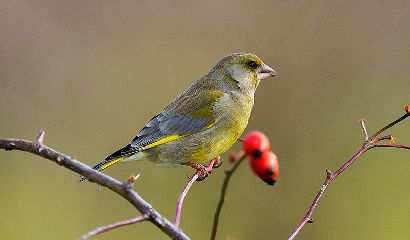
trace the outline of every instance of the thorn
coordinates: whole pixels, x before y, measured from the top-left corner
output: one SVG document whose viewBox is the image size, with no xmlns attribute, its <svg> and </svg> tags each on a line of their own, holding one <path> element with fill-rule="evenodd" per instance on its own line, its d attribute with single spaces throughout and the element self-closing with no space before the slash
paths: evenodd
<svg viewBox="0 0 410 240">
<path fill-rule="evenodd" d="M 404 105 L 404 108 L 407 113 L 407 115 L 409 115 L 410 117 L 410 106 L 408 105 Z"/>
<path fill-rule="evenodd" d="M 140 174 L 135 175 L 137 176 L 131 175 L 126 184 L 127 188 L 130 189 L 131 189 L 136 181 L 140 176 L 142 174 L 138 173 Z"/>
<path fill-rule="evenodd" d="M 36 142 L 42 144 L 43 144 L 44 137 L 45 135 L 45 131 L 41 130 L 36 138 Z"/>
<path fill-rule="evenodd" d="M 327 167 L 325 171 L 328 177 L 329 176 L 332 174 L 332 171 L 329 169 Z"/>
<path fill-rule="evenodd" d="M 361 127 L 364 134 L 365 139 L 366 143 L 369 139 L 369 137 L 365 124 L 366 120 L 365 119 L 361 119 L 360 122 Z"/>
<path fill-rule="evenodd" d="M 309 218 L 307 222 L 308 223 L 314 223 L 314 220 L 310 218 Z"/>
<path fill-rule="evenodd" d="M 236 139 L 241 142 L 243 142 L 245 141 L 241 138 Z"/>
</svg>

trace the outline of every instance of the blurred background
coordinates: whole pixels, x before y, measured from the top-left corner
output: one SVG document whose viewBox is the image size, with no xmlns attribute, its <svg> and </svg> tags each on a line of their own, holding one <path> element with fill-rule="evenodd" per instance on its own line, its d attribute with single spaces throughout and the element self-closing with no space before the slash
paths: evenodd
<svg viewBox="0 0 410 240">
<path fill-rule="evenodd" d="M 223 56 L 233 52 L 246 51 L 253 52 L 278 71 L 279 78 L 263 81 L 257 91 L 254 109 L 246 132 L 259 129 L 268 135 L 273 149 L 280 159 L 280 178 L 274 187 L 269 186 L 253 175 L 246 163 L 233 176 L 221 217 L 218 239 L 285 239 L 304 214 L 324 180 L 324 168 L 336 169 L 357 151 L 363 140 L 358 120 L 366 118 L 369 132 L 373 132 L 404 113 L 403 104 L 410 104 L 410 1 L 224 1 L 76 1 L 37 1 L 3 0 L 0 5 L 0 137 L 34 139 L 39 130 L 46 130 L 45 144 L 92 166 L 129 142 L 151 117 L 159 112 L 194 81 L 206 73 Z M 97 186 L 88 182 L 78 184 L 78 175 L 32 154 L 0 151 L 0 214 L 1 239 L 76 239 L 94 227 L 133 217 L 138 214 L 131 205 L 107 189 L 98 190 Z M 406 239 L 410 236 L 408 221 L 410 211 L 410 153 L 404 150 L 376 149 L 370 151 L 332 184 L 322 199 L 314 215 L 315 224 L 307 225 L 297 239 Z M 118 165 L 104 172 L 124 182 L 132 174 L 141 174 L 135 189 L 167 218 L 173 219 L 176 200 L 192 171 L 187 168 L 165 169 L 146 161 Z M 194 185 L 187 196 L 182 213 L 181 228 L 193 239 L 208 239 L 223 177 L 223 169 L 231 165 L 226 162 L 205 181 Z M 93 239 L 168 239 L 150 223 L 141 223 L 99 235 Z M 397 139 L 397 143 L 410 144 L 410 122 L 405 121 L 390 131 Z M 241 144 L 235 144 L 231 150 L 238 151 Z"/>
</svg>

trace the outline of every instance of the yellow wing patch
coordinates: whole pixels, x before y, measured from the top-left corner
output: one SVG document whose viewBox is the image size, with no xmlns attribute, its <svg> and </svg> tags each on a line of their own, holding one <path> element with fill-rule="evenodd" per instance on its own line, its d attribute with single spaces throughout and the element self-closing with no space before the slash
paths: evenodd
<svg viewBox="0 0 410 240">
<path fill-rule="evenodd" d="M 125 157 L 121 157 L 119 158 L 118 158 L 103 165 L 98 169 L 100 171 L 106 169 L 108 167 L 121 161 L 124 159 L 125 159 Z"/>
<path fill-rule="evenodd" d="M 144 150 L 149 149 L 159 145 L 163 144 L 176 140 L 185 136 L 187 135 L 181 135 L 175 134 L 163 138 L 159 140 L 145 146 L 140 149 Z"/>
</svg>

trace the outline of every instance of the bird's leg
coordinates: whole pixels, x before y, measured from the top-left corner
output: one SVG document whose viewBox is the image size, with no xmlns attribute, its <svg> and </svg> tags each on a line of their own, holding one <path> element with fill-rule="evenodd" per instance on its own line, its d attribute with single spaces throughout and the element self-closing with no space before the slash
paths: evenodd
<svg viewBox="0 0 410 240">
<path fill-rule="evenodd" d="M 208 166 L 206 166 L 196 163 L 188 163 L 188 165 L 196 170 L 196 175 L 197 173 L 198 177 L 196 181 L 202 181 L 212 172 L 213 168 L 217 168 L 218 167 L 222 164 L 220 156 L 218 156 L 210 162 Z"/>
</svg>

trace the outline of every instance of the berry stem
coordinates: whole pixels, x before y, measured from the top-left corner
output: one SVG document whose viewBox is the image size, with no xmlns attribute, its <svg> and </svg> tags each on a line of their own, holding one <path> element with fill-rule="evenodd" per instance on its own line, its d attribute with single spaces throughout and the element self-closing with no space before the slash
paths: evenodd
<svg viewBox="0 0 410 240">
<path fill-rule="evenodd" d="M 245 159 L 245 155 L 244 151 L 240 151 L 236 156 L 234 156 L 231 162 L 235 162 L 234 163 L 231 168 L 225 170 L 225 177 L 223 183 L 219 200 L 217 207 L 215 211 L 214 218 L 211 235 L 210 240 L 215 240 L 216 235 L 218 227 L 219 219 L 220 214 L 226 197 L 226 194 L 229 182 L 231 177 L 236 170 L 243 161 Z"/>
</svg>

